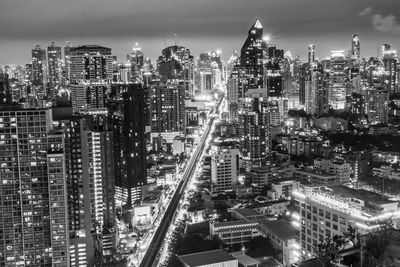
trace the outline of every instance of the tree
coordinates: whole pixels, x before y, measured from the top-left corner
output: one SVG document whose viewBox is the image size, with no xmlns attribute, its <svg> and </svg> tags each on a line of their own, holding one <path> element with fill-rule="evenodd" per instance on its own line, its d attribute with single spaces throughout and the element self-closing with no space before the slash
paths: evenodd
<svg viewBox="0 0 400 267">
<path fill-rule="evenodd" d="M 362 250 L 364 254 L 364 262 L 363 266 L 389 266 L 391 260 L 385 256 L 385 252 L 389 244 L 389 239 L 390 231 L 394 229 L 393 221 L 390 219 L 381 223 L 381 226 L 376 231 L 372 232 L 367 235 L 363 245 Z"/>
<path fill-rule="evenodd" d="M 340 252 L 344 249 L 349 247 L 353 247 L 359 244 L 360 236 L 357 228 L 349 226 L 347 231 L 341 235 L 336 235 L 332 237 L 327 237 L 324 242 L 317 244 L 315 247 L 317 258 L 321 263 L 324 267 L 328 266 L 332 266 L 333 263 L 338 260 L 340 256 Z"/>
</svg>

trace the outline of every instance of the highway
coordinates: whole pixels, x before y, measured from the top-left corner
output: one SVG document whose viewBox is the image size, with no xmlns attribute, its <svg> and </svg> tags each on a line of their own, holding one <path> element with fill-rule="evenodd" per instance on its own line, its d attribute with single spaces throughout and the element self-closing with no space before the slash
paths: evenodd
<svg viewBox="0 0 400 267">
<path fill-rule="evenodd" d="M 169 205 L 164 215 L 144 256 L 139 266 L 142 267 L 149 267 L 153 266 L 155 260 L 167 233 L 168 230 L 184 193 L 191 176 L 194 174 L 196 167 L 197 163 L 199 162 L 206 143 L 207 138 L 211 131 L 211 127 L 213 124 L 215 119 L 214 116 L 218 111 L 224 97 L 221 97 L 217 105 L 210 114 L 210 118 L 206 128 L 204 131 L 202 136 L 185 169 L 182 177 L 181 181 L 177 187 Z"/>
</svg>

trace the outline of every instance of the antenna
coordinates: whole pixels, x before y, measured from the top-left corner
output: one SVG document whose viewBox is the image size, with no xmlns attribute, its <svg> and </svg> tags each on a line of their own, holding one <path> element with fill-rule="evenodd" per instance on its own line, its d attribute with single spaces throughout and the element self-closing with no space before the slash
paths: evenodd
<svg viewBox="0 0 400 267">
<path fill-rule="evenodd" d="M 175 32 L 174 34 L 174 43 L 176 47 L 178 43 L 177 37 L 177 35 Z"/>
</svg>

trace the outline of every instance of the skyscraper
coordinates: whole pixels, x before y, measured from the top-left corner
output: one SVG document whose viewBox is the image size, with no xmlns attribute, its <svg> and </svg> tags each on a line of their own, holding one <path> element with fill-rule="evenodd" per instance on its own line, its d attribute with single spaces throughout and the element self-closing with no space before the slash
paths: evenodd
<svg viewBox="0 0 400 267">
<path fill-rule="evenodd" d="M 308 49 L 308 63 L 310 64 L 315 62 L 315 44 L 309 44 Z"/>
<path fill-rule="evenodd" d="M 122 97 L 111 101 L 109 108 L 109 116 L 114 138 L 114 144 L 115 180 L 116 189 L 122 192 L 126 192 L 125 204 L 130 206 L 137 200 L 141 200 L 141 194 L 142 186 L 147 184 L 146 146 L 145 129 L 145 101 L 144 90 L 140 84 L 126 84 L 124 85 L 118 85 L 121 87 Z"/>
<path fill-rule="evenodd" d="M 263 86 L 263 80 L 264 48 L 265 44 L 263 41 L 263 28 L 260 19 L 257 17 L 255 21 L 251 27 L 248 32 L 248 36 L 241 49 L 240 61 L 240 65 L 246 69 L 249 81 L 249 88 L 257 88 Z"/>
<path fill-rule="evenodd" d="M 0 266 L 69 266 L 70 259 L 69 254 L 67 199 L 65 168 L 64 143 L 63 135 L 52 130 L 51 110 L 8 110 L 3 109 L 0 113 L 0 120 L 3 126 L 0 135 L 0 156 L 2 160 L 0 168 L 0 188 L 1 192 L 0 207 L 1 211 L 0 216 Z"/>
<path fill-rule="evenodd" d="M 48 77 L 47 68 L 46 49 L 41 49 L 39 45 L 36 45 L 34 49 L 32 49 L 32 84 L 35 88 L 34 94 L 36 92 L 36 96 L 40 98 L 43 98 L 46 94 L 47 78 Z"/>
<path fill-rule="evenodd" d="M 48 63 L 49 81 L 50 92 L 53 97 L 57 94 L 56 89 L 60 84 L 62 72 L 61 69 L 61 48 L 60 46 L 56 46 L 55 42 L 52 42 L 50 46 L 48 47 L 47 52 Z"/>
<path fill-rule="evenodd" d="M 8 77 L 8 74 L 5 73 L 0 70 L 0 106 L 3 105 L 10 105 L 12 101 L 12 94 L 10 85 Z"/>
<path fill-rule="evenodd" d="M 353 59 L 360 59 L 360 43 L 358 34 L 354 34 L 352 37 L 351 46 L 351 55 Z"/>
<path fill-rule="evenodd" d="M 183 132 L 185 128 L 185 102 L 184 93 L 185 95 L 184 87 L 171 83 L 166 83 L 156 82 L 151 85 L 150 98 L 151 126 L 151 130 L 153 133 L 178 132 Z"/>
<path fill-rule="evenodd" d="M 113 74 L 113 67 L 112 69 L 113 58 L 110 48 L 103 47 L 96 45 L 87 45 L 71 48 L 70 55 L 70 71 L 71 93 L 72 106 L 75 112 L 91 113 L 106 112 L 104 105 L 109 87 Z"/>
<path fill-rule="evenodd" d="M 190 53 L 190 50 L 186 47 L 174 45 L 166 48 L 162 50 L 162 53 L 157 62 L 157 69 L 162 81 L 167 81 L 171 83 L 179 84 L 184 87 L 185 97 L 191 97 L 193 94 L 193 87 L 194 79 L 193 75 L 194 71 L 194 64 L 193 57 Z"/>
</svg>

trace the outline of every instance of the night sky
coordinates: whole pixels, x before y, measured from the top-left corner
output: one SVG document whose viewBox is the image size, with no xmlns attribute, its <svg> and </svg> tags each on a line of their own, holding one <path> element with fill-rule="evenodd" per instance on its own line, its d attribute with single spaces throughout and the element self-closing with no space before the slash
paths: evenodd
<svg viewBox="0 0 400 267">
<path fill-rule="evenodd" d="M 309 43 L 315 43 L 317 57 L 321 59 L 328 56 L 330 50 L 349 49 L 352 33 L 359 33 L 361 44 L 361 56 L 377 55 L 377 46 L 388 42 L 395 49 L 400 48 L 400 0 L 222 0 L 0 0 L 0 65 L 11 64 L 24 64 L 31 61 L 31 50 L 36 43 L 45 48 L 52 40 L 63 46 L 67 39 L 73 44 L 99 44 L 112 48 L 113 54 L 118 55 L 118 61 L 123 61 L 135 42 L 139 43 L 146 57 L 155 59 L 164 47 L 174 44 L 174 33 L 178 43 L 189 48 L 196 57 L 201 52 L 213 49 L 221 49 L 224 57 L 228 57 L 234 49 L 239 50 L 245 39 L 249 28 L 256 17 L 260 17 L 264 27 L 264 33 L 272 35 L 272 43 L 280 47 L 304 58 Z"/>
</svg>

